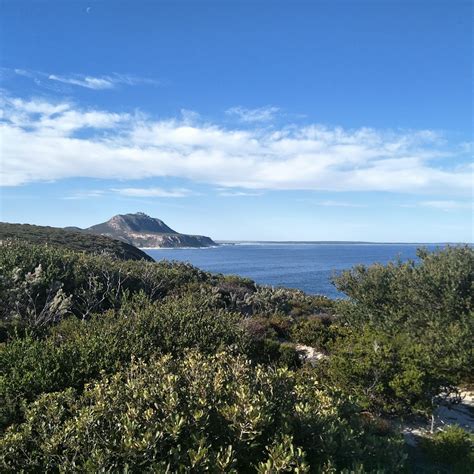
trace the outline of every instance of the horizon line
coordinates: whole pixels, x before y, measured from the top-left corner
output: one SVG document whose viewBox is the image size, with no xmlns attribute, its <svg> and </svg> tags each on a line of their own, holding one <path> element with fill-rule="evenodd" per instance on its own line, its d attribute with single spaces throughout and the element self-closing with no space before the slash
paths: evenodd
<svg viewBox="0 0 474 474">
<path fill-rule="evenodd" d="M 242 240 L 220 239 L 214 239 L 215 242 L 220 244 L 231 243 L 252 243 L 285 244 L 374 244 L 372 245 L 381 244 L 391 244 L 422 245 L 474 245 L 474 242 L 466 242 L 462 241 L 456 242 L 449 241 L 433 242 L 427 242 L 423 241 L 419 242 L 413 241 L 368 241 L 336 240 Z"/>
</svg>

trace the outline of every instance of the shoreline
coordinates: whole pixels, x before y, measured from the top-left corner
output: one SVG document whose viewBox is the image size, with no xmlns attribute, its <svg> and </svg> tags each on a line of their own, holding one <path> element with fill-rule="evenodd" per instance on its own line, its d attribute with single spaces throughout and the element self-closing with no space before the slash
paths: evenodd
<svg viewBox="0 0 474 474">
<path fill-rule="evenodd" d="M 141 250 L 202 250 L 221 247 L 218 245 L 214 246 L 198 247 L 137 247 Z"/>
<path fill-rule="evenodd" d="M 427 245 L 431 246 L 436 245 L 440 245 L 444 246 L 449 245 L 466 245 L 473 246 L 474 243 L 464 242 L 383 242 L 349 241 L 248 241 L 244 240 L 240 241 L 218 240 L 217 242 L 223 245 L 411 245 L 409 246 L 418 245 L 420 246 Z"/>
</svg>

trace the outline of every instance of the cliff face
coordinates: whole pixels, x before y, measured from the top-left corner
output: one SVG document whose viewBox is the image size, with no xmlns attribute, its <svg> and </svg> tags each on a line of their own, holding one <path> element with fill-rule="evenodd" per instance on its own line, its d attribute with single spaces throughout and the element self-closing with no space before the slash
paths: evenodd
<svg viewBox="0 0 474 474">
<path fill-rule="evenodd" d="M 211 238 L 204 236 L 183 234 L 176 232 L 159 219 L 153 218 L 141 212 L 140 213 L 120 215 L 115 216 L 106 222 L 92 226 L 83 231 L 90 233 L 104 235 L 128 243 L 137 247 L 171 248 L 188 247 L 207 247 L 217 245 Z"/>
</svg>

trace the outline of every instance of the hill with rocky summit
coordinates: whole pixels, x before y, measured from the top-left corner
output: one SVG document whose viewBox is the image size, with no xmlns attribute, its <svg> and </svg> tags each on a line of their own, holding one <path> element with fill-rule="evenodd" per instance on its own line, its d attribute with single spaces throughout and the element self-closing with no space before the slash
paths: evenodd
<svg viewBox="0 0 474 474">
<path fill-rule="evenodd" d="M 165 224 L 162 220 L 151 217 L 141 212 L 132 214 L 116 215 L 106 222 L 92 226 L 83 230 L 84 232 L 102 235 L 128 243 L 137 247 L 164 248 L 193 247 L 208 247 L 217 245 L 212 239 L 206 236 L 182 234 L 175 231 Z"/>
</svg>

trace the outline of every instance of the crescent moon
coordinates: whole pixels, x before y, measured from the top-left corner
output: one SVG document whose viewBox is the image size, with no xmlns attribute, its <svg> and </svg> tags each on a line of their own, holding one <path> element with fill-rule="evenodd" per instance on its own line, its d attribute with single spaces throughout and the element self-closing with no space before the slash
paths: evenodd
<svg viewBox="0 0 474 474">
<path fill-rule="evenodd" d="M 87 7 L 86 9 L 86 13 L 89 14 L 91 9 L 91 7 Z"/>
</svg>

